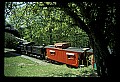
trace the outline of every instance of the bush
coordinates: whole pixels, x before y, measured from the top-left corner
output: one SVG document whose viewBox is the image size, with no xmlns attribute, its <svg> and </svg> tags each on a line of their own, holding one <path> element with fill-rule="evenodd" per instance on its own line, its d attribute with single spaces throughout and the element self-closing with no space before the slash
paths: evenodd
<svg viewBox="0 0 120 82">
<path fill-rule="evenodd" d="M 5 36 L 4 45 L 5 48 L 16 49 L 18 44 L 18 41 L 13 34 L 12 34 L 5 32 Z"/>
<path fill-rule="evenodd" d="M 82 68 L 79 70 L 81 74 L 82 77 L 97 77 L 97 73 L 96 72 L 92 67 L 91 64 L 90 66 Z"/>
</svg>

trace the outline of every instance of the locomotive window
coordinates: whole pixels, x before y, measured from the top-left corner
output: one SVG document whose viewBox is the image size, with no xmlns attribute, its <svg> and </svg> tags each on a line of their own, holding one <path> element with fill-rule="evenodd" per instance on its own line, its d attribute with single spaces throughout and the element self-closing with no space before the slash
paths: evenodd
<svg viewBox="0 0 120 82">
<path fill-rule="evenodd" d="M 41 49 L 38 49 L 37 53 L 41 54 Z"/>
</svg>

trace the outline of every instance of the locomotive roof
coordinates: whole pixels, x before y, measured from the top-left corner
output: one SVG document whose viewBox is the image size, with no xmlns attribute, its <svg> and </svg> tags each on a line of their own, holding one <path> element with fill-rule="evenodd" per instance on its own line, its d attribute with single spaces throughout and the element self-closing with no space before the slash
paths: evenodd
<svg viewBox="0 0 120 82">
<path fill-rule="evenodd" d="M 28 44 L 33 42 L 25 42 L 22 44 Z"/>
<path fill-rule="evenodd" d="M 25 42 L 22 44 L 29 44 L 31 42 Z"/>
<path fill-rule="evenodd" d="M 36 48 L 34 47 L 39 48 L 43 48 L 43 46 L 37 46 L 35 45 L 32 47 Z"/>
<path fill-rule="evenodd" d="M 66 50 L 66 51 L 81 52 L 83 53 L 85 50 L 89 50 L 88 52 L 92 52 L 92 50 L 90 48 L 77 48 L 77 47 L 69 47 L 65 49 L 62 49 L 62 50 Z M 58 48 L 55 48 L 55 46 L 54 45 L 48 45 L 48 46 L 45 46 L 45 48 L 53 48 L 53 49 L 58 49 Z M 89 49 L 90 49 L 90 50 Z"/>
<path fill-rule="evenodd" d="M 55 48 L 55 46 L 53 45 L 47 45 L 49 46 L 45 46 L 45 48 Z"/>
</svg>

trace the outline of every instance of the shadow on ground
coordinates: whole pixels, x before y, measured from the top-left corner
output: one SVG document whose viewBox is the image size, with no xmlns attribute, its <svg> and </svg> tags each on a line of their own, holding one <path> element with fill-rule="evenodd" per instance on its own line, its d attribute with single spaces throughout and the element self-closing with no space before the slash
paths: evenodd
<svg viewBox="0 0 120 82">
<path fill-rule="evenodd" d="M 14 57 L 22 55 L 20 54 L 19 54 L 15 51 L 4 51 L 4 57 Z"/>
</svg>

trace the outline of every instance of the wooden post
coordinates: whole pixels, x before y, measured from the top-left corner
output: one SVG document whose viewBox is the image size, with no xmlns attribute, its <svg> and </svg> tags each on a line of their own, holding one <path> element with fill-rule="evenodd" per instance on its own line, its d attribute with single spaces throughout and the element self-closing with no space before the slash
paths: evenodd
<svg viewBox="0 0 120 82">
<path fill-rule="evenodd" d="M 94 69 L 94 56 L 92 54 L 91 59 L 92 68 Z"/>
<path fill-rule="evenodd" d="M 82 66 L 83 64 L 83 59 L 82 61 Z"/>
</svg>

